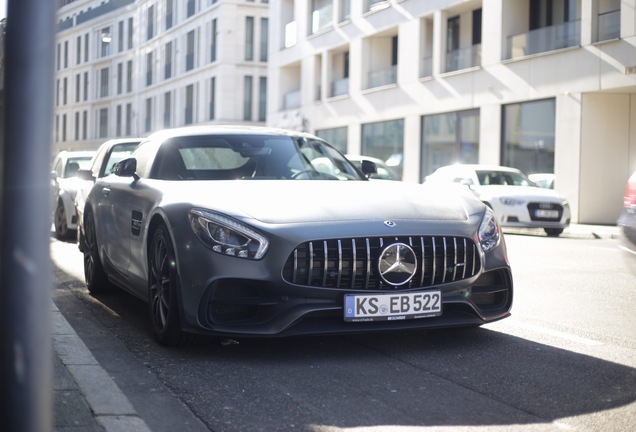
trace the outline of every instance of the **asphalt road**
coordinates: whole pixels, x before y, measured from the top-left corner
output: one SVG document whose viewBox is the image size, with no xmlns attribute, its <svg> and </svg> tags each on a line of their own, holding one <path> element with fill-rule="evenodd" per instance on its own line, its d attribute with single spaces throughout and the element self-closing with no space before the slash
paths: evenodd
<svg viewBox="0 0 636 432">
<path fill-rule="evenodd" d="M 81 256 L 74 244 L 52 240 L 51 250 L 55 271 L 54 302 L 153 431 L 439 431 L 636 431 L 636 306 L 632 303 L 636 289 L 636 259 L 620 249 L 617 239 L 571 238 L 549 238 L 542 235 L 506 234 L 515 287 L 513 317 L 478 329 L 307 338 L 207 341 L 185 348 L 169 349 L 158 346 L 151 337 L 146 318 L 146 304 L 125 293 L 96 297 L 90 296 L 83 285 Z"/>
</svg>

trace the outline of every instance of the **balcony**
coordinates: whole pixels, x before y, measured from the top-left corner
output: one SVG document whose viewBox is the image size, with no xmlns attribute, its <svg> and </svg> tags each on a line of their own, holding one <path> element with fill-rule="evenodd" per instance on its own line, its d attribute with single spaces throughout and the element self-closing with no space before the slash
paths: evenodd
<svg viewBox="0 0 636 432">
<path fill-rule="evenodd" d="M 301 97 L 301 93 L 300 89 L 296 89 L 298 90 L 293 90 L 287 93 L 283 97 L 283 110 L 295 109 L 300 107 Z"/>
<path fill-rule="evenodd" d="M 349 78 L 343 78 L 335 80 L 331 83 L 331 92 L 330 97 L 335 97 L 344 95 L 348 94 L 349 90 Z"/>
<path fill-rule="evenodd" d="M 446 55 L 444 72 L 450 72 L 475 67 L 481 65 L 481 44 L 476 44 L 469 47 L 450 51 Z"/>
<path fill-rule="evenodd" d="M 506 59 L 512 59 L 565 48 L 577 46 L 580 44 L 580 21 L 570 21 L 557 25 L 533 30 L 526 33 L 510 36 L 508 37 L 507 52 Z"/>
<path fill-rule="evenodd" d="M 398 66 L 394 65 L 384 69 L 379 69 L 368 72 L 368 82 L 367 89 L 389 85 L 396 84 L 397 82 L 397 67 Z"/>
<path fill-rule="evenodd" d="M 598 14 L 598 26 L 597 41 L 601 41 L 615 39 L 620 37 L 620 9 L 604 13 Z"/>
</svg>

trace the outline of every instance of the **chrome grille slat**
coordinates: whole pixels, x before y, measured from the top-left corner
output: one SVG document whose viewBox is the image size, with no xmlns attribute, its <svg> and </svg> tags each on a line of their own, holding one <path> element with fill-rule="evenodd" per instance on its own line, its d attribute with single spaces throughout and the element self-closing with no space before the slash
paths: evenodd
<svg viewBox="0 0 636 432">
<path fill-rule="evenodd" d="M 356 243 L 355 239 L 352 239 L 352 275 L 351 288 L 355 287 L 355 281 L 357 274 L 357 254 Z"/>
<path fill-rule="evenodd" d="M 481 261 L 478 256 L 479 252 L 474 240 L 469 237 L 441 236 L 392 236 L 388 237 L 367 237 L 312 240 L 300 245 L 291 252 L 283 271 L 283 278 L 290 283 L 324 288 L 362 290 L 400 290 L 439 285 L 473 277 L 479 274 Z M 417 267 L 414 277 L 406 284 L 395 287 L 381 280 L 378 268 L 379 258 L 384 248 L 394 243 L 404 243 L 410 245 L 416 256 Z"/>
</svg>

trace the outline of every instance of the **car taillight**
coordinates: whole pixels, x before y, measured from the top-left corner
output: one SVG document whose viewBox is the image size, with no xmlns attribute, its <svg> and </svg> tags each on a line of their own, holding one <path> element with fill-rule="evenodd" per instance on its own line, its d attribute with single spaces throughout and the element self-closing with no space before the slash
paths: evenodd
<svg viewBox="0 0 636 432">
<path fill-rule="evenodd" d="M 624 200 L 624 206 L 627 207 L 636 206 L 636 173 L 630 177 L 628 181 L 625 195 Z"/>
</svg>

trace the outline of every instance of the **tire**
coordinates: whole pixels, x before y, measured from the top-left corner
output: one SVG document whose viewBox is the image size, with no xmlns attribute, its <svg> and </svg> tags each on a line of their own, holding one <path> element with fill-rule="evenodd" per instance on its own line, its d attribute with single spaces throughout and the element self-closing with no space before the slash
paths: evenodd
<svg viewBox="0 0 636 432">
<path fill-rule="evenodd" d="M 66 239 L 70 236 L 70 231 L 67 224 L 66 216 L 66 212 L 62 200 L 59 200 L 56 208 L 54 214 L 54 224 L 56 235 L 58 239 Z"/>
<path fill-rule="evenodd" d="M 181 330 L 178 302 L 178 294 L 179 280 L 173 244 L 166 226 L 162 224 L 153 231 L 149 249 L 148 266 L 148 289 L 149 297 L 148 301 L 149 315 L 155 340 L 161 345 L 168 346 L 184 345 L 189 342 L 192 337 Z"/>
<path fill-rule="evenodd" d="M 111 292 L 114 287 L 108 280 L 108 278 L 104 270 L 99 256 L 96 238 L 94 218 L 91 211 L 85 213 L 85 229 L 83 253 L 84 259 L 84 269 L 85 281 L 88 291 L 92 294 L 101 294 Z"/>
<path fill-rule="evenodd" d="M 562 228 L 544 228 L 544 230 L 549 237 L 557 237 L 561 235 L 563 233 L 564 229 Z"/>
</svg>

